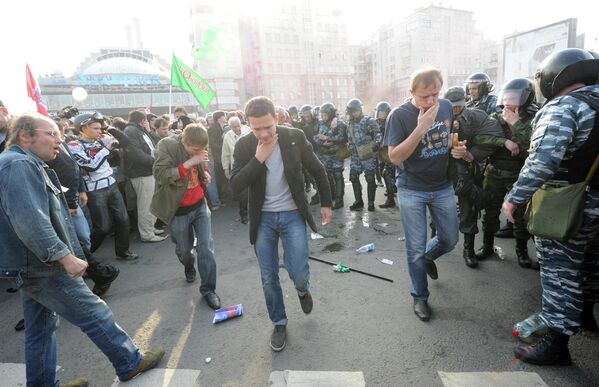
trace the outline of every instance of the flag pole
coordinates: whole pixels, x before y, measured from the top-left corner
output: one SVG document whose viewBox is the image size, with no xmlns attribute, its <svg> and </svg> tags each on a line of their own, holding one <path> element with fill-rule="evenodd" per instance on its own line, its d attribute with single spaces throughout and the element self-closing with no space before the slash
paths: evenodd
<svg viewBox="0 0 599 387">
<path fill-rule="evenodd" d="M 172 100 L 172 85 L 169 85 L 169 120 L 171 116 Z"/>
</svg>

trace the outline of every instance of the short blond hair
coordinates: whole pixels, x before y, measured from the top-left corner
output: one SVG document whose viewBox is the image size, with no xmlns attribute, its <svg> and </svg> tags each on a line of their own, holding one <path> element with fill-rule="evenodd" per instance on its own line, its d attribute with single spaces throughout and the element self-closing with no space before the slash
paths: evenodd
<svg viewBox="0 0 599 387">
<path fill-rule="evenodd" d="M 199 124 L 188 124 L 183 130 L 181 138 L 183 142 L 190 146 L 195 146 L 206 147 L 208 144 L 208 136 L 207 131 L 203 125 Z"/>
<path fill-rule="evenodd" d="M 413 91 L 420 85 L 424 86 L 425 88 L 435 84 L 438 80 L 442 86 L 443 84 L 443 77 L 441 72 L 439 69 L 432 67 L 427 67 L 416 70 L 411 76 L 410 79 L 410 90 Z"/>
</svg>

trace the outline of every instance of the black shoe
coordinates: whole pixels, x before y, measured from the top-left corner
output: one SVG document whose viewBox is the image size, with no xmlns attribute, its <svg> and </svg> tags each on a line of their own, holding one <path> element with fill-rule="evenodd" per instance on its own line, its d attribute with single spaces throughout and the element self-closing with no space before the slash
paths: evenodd
<svg viewBox="0 0 599 387">
<path fill-rule="evenodd" d="M 112 267 L 112 272 L 110 276 L 101 278 L 94 282 L 94 287 L 92 290 L 93 293 L 99 297 L 103 297 L 109 289 L 113 281 L 118 277 L 120 271 L 117 267 Z"/>
<path fill-rule="evenodd" d="M 117 259 L 126 260 L 134 260 L 139 258 L 140 257 L 136 254 L 128 250 L 122 253 L 118 254 L 117 255 Z"/>
<path fill-rule="evenodd" d="M 569 336 L 565 335 L 550 329 L 537 343 L 530 345 L 521 342 L 515 349 L 514 352 L 516 358 L 524 362 L 537 365 L 569 365 L 572 363 L 568 347 Z"/>
<path fill-rule="evenodd" d="M 217 294 L 213 292 L 214 293 L 208 293 L 203 295 L 207 303 L 212 309 L 216 310 L 221 308 L 221 303 L 220 299 Z"/>
<path fill-rule="evenodd" d="M 393 195 L 387 195 L 387 199 L 385 203 L 380 205 L 379 206 L 379 207 L 384 209 L 389 208 L 393 208 L 396 206 L 395 201 Z"/>
<path fill-rule="evenodd" d="M 368 205 L 368 211 L 373 212 L 371 211 L 375 211 L 375 209 L 374 202 L 369 202 Z"/>
<path fill-rule="evenodd" d="M 243 224 L 247 224 L 248 222 L 248 216 L 246 215 L 241 215 L 240 222 Z"/>
<path fill-rule="evenodd" d="M 311 205 L 315 205 L 320 203 L 320 200 L 319 195 L 317 192 L 314 196 L 313 195 L 309 204 Z"/>
<path fill-rule="evenodd" d="M 516 253 L 519 265 L 524 268 L 530 268 L 532 264 L 531 260 L 528 254 L 527 247 L 527 239 L 517 239 L 516 242 Z"/>
<path fill-rule="evenodd" d="M 355 202 L 348 208 L 352 211 L 355 211 L 360 210 L 364 208 L 364 202 L 361 200 Z"/>
<path fill-rule="evenodd" d="M 430 320 L 431 312 L 426 300 L 424 300 L 414 299 L 414 312 L 421 320 L 426 322 Z"/>
<path fill-rule="evenodd" d="M 275 325 L 273 332 L 271 336 L 271 340 L 270 345 L 273 351 L 278 352 L 283 350 L 286 344 L 286 325 Z"/>
<path fill-rule="evenodd" d="M 495 237 L 502 238 L 514 238 L 513 229 L 513 224 L 509 222 L 505 222 L 507 223 L 498 231 L 494 234 Z"/>
<path fill-rule="evenodd" d="M 494 246 L 494 233 L 484 232 L 483 237 L 483 246 L 481 250 L 480 248 L 480 253 L 476 255 L 477 260 L 484 260 L 484 259 L 492 257 L 495 253 Z"/>
<path fill-rule="evenodd" d="M 195 266 L 192 265 L 188 267 L 185 267 L 185 274 L 186 280 L 188 283 L 192 283 L 195 281 L 196 277 L 196 271 Z"/>
<path fill-rule="evenodd" d="M 438 273 L 436 265 L 434 261 L 428 261 L 427 259 L 426 264 L 426 269 L 427 273 L 431 279 L 436 280 L 438 279 Z"/>
<path fill-rule="evenodd" d="M 24 319 L 22 319 L 18 321 L 18 323 L 14 326 L 15 331 L 21 331 L 25 329 L 24 323 Z"/>
<path fill-rule="evenodd" d="M 466 249 L 464 248 L 463 252 L 463 256 L 465 260 L 465 264 L 469 267 L 472 268 L 476 268 L 478 265 L 478 260 L 476 255 L 473 249 Z"/>
<path fill-rule="evenodd" d="M 303 296 L 298 296 L 300 301 L 300 303 L 302 310 L 305 314 L 309 314 L 312 311 L 313 307 L 313 300 L 310 292 L 309 291 Z"/>
<path fill-rule="evenodd" d="M 465 260 L 466 265 L 471 268 L 476 268 L 478 265 L 478 260 L 474 251 L 474 244 L 475 234 L 464 234 L 464 241 L 463 256 Z"/>
</svg>

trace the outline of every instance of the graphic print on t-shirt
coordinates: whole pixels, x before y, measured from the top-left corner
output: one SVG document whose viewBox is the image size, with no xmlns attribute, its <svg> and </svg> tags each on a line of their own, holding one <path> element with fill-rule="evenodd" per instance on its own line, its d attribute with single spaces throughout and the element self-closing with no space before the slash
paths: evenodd
<svg viewBox="0 0 599 387">
<path fill-rule="evenodd" d="M 196 166 L 195 166 L 190 169 L 189 183 L 188 181 L 188 184 L 187 189 L 192 189 L 198 186 L 199 184 L 199 177 L 198 179 L 199 174 L 198 170 Z"/>
<path fill-rule="evenodd" d="M 449 131 L 449 120 L 442 121 L 435 121 L 431 127 L 421 139 L 421 143 L 423 146 L 421 149 L 420 159 L 427 159 L 448 153 Z"/>
</svg>

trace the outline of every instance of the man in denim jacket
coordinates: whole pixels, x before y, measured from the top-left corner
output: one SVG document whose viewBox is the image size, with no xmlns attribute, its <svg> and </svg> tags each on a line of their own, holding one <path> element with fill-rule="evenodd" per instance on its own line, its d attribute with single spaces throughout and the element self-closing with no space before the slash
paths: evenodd
<svg viewBox="0 0 599 387">
<path fill-rule="evenodd" d="M 21 116 L 13 122 L 7 143 L 9 147 L 0 156 L 0 230 L 0 278 L 10 278 L 20 288 L 25 319 L 25 348 L 27 386 L 58 386 L 60 382 L 56 378 L 56 340 L 54 332 L 60 315 L 73 324 L 81 328 L 109 359 L 121 380 L 128 380 L 140 373 L 155 366 L 165 353 L 161 348 L 142 354 L 129 337 L 115 322 L 111 311 L 105 303 L 90 291 L 81 278 L 87 267 L 87 262 L 77 257 L 83 257 L 57 175 L 44 163 L 57 157 L 62 142 L 59 130 L 53 121 L 36 113 Z M 78 379 L 76 386 L 88 385 L 84 379 Z"/>
</svg>

